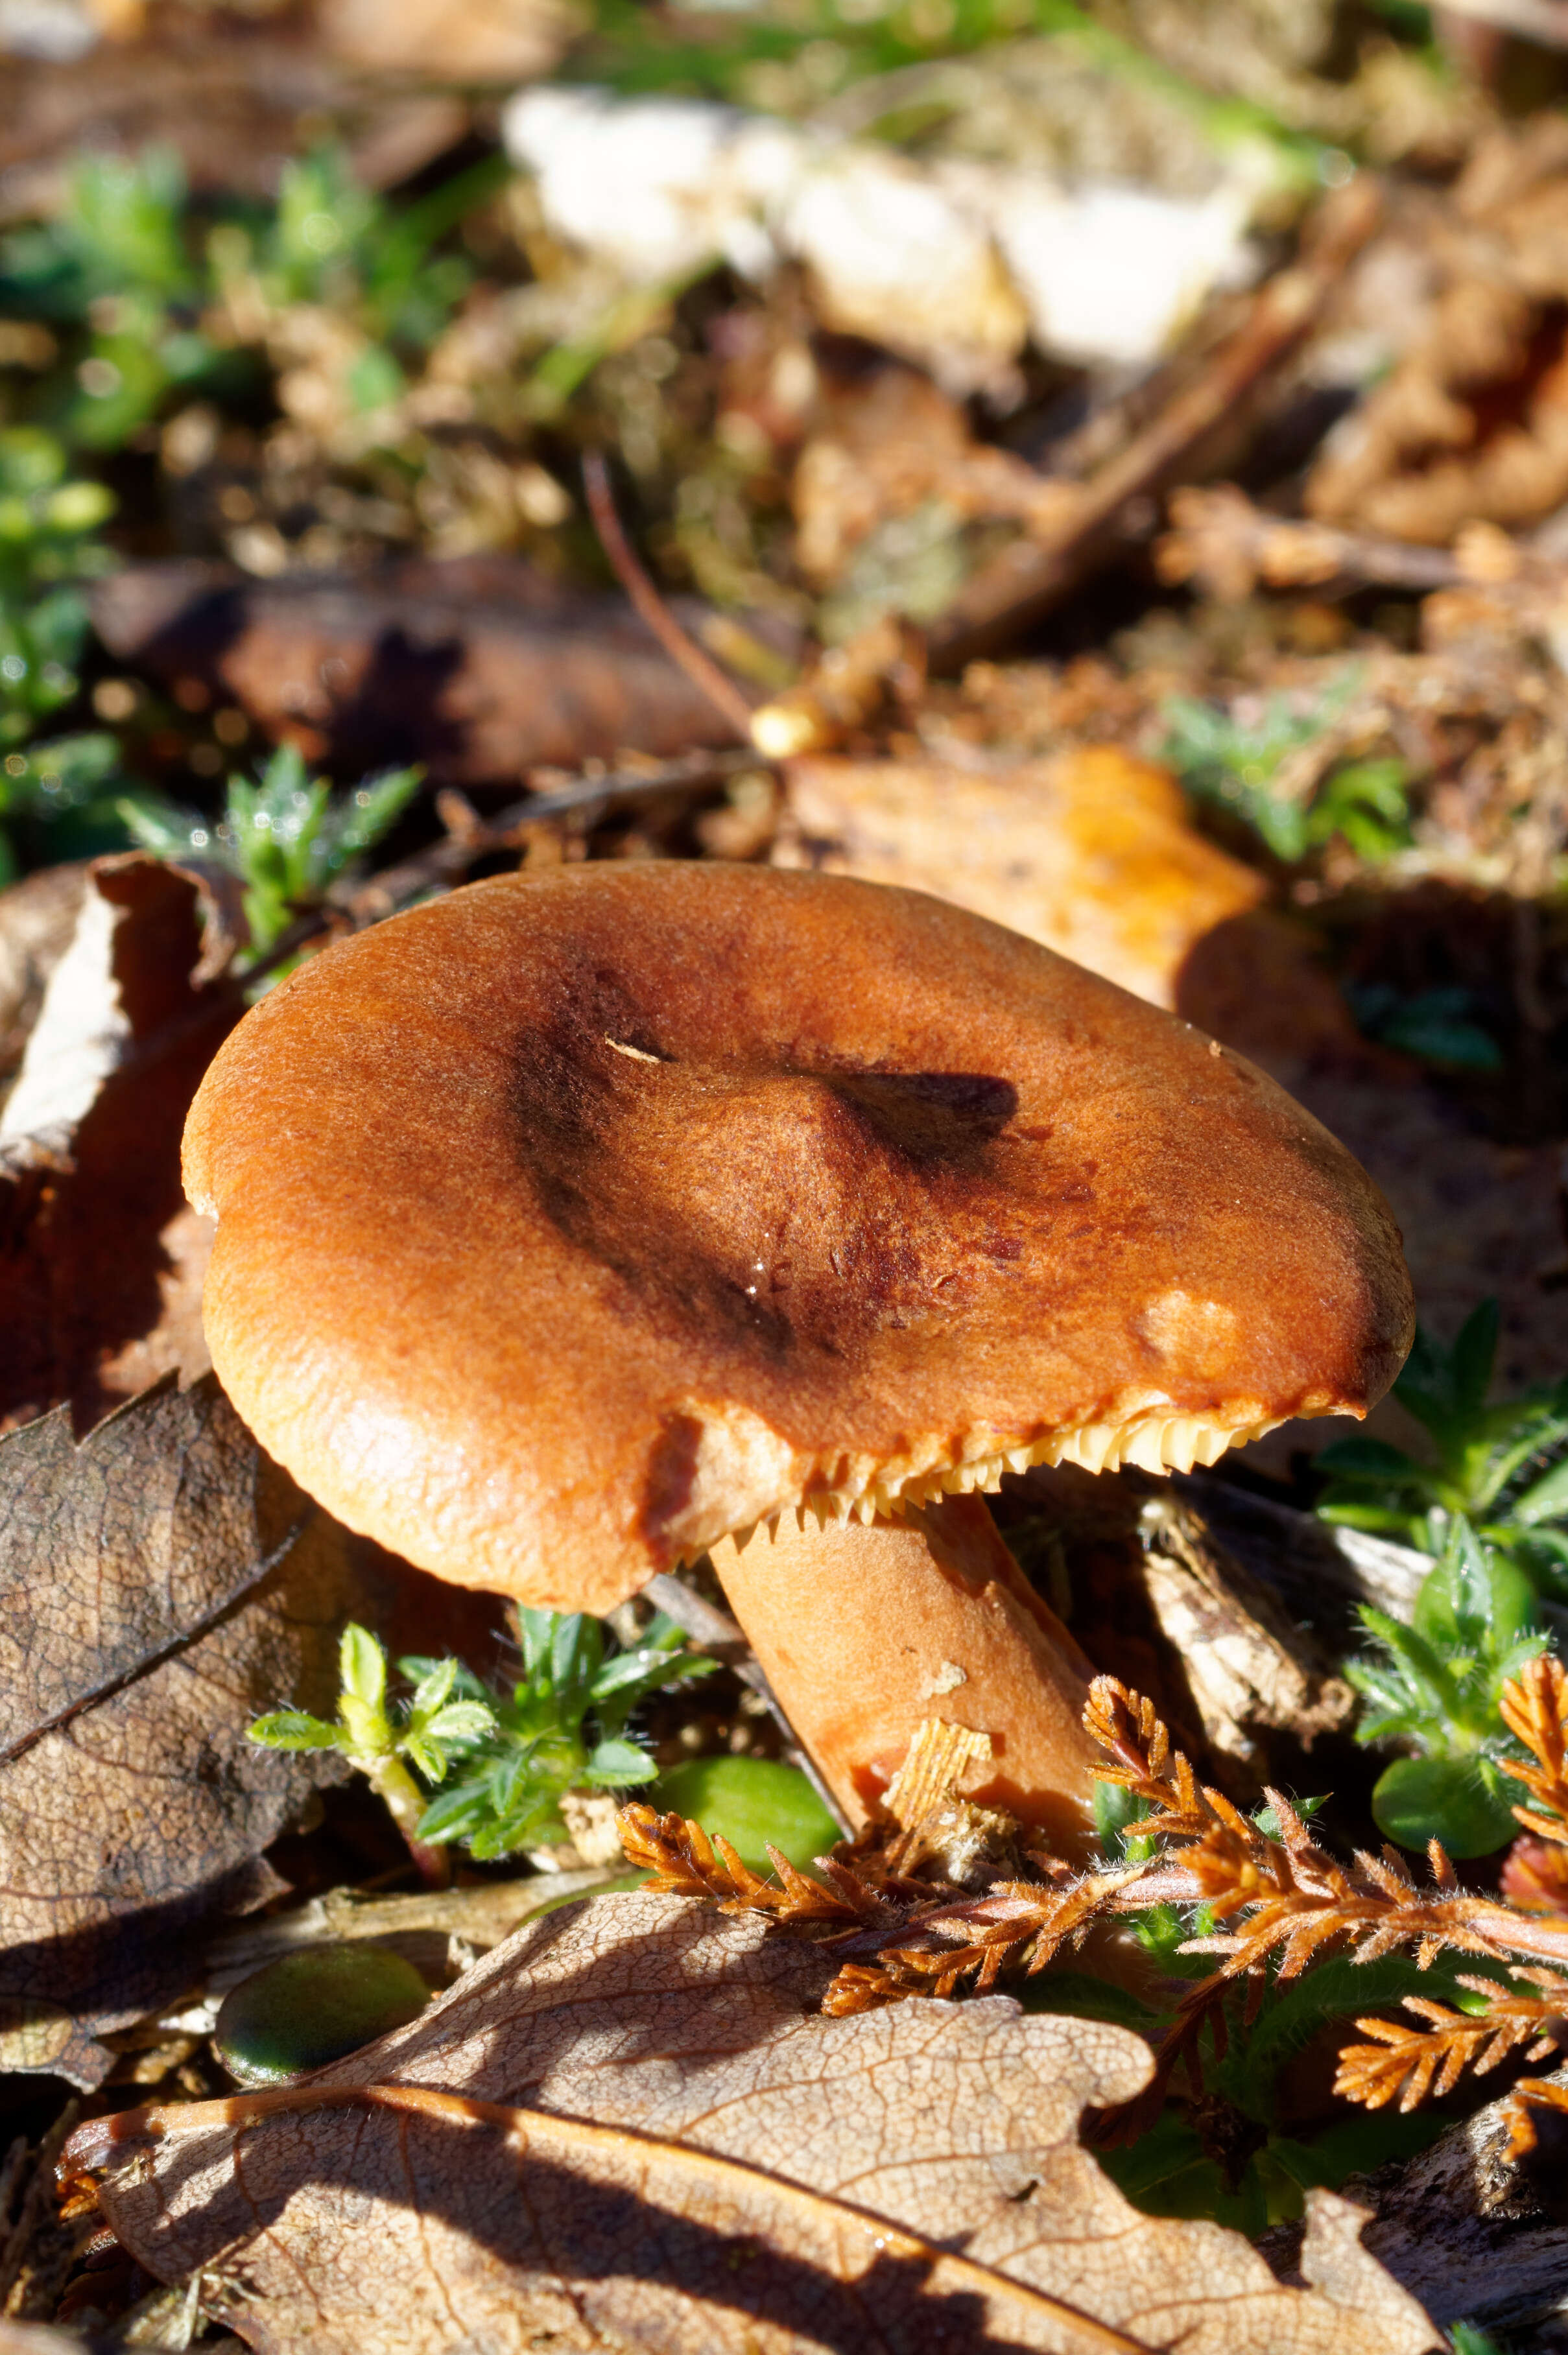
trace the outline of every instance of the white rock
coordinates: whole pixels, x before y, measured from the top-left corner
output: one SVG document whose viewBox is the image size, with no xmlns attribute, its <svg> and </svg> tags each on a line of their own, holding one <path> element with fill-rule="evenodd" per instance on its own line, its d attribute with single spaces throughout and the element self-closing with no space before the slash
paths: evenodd
<svg viewBox="0 0 1568 2355">
<path fill-rule="evenodd" d="M 1030 336 L 1044 352 L 1083 363 L 1145 364 L 1161 356 L 1212 287 L 1244 280 L 1255 263 L 1245 232 L 1269 167 L 1244 151 L 1212 193 L 1199 198 L 1106 183 L 1065 186 L 1050 176 L 976 161 L 915 162 L 873 144 L 818 133 L 702 101 L 618 100 L 601 91 L 534 88 L 513 99 L 503 118 L 508 153 L 536 176 L 544 216 L 554 232 L 606 260 L 635 282 L 683 281 L 720 258 L 756 281 L 787 258 L 809 268 L 824 321 L 924 360 L 952 383 L 980 384 L 1014 359 Z"/>
</svg>

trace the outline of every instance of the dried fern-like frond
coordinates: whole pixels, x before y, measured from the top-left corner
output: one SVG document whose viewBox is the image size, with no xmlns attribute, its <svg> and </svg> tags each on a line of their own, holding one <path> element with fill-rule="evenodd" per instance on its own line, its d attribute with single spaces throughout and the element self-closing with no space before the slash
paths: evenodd
<svg viewBox="0 0 1568 2355">
<path fill-rule="evenodd" d="M 1568 1914 L 1568 1847 L 1521 1834 L 1508 1852 L 1500 1875 L 1499 1892 L 1505 1901 L 1528 1912 L 1549 1914 Z"/>
<path fill-rule="evenodd" d="M 1078 1942 L 1092 1923 L 1104 1915 L 1109 1900 L 1141 1870 L 1132 1866 L 1107 1873 L 1084 1875 L 1052 1886 L 1021 1881 L 997 1883 L 984 1896 L 928 1905 L 912 1912 L 898 1944 L 889 1941 L 868 1965 L 847 1960 L 828 1991 L 825 2008 L 837 2016 L 875 2008 L 915 1993 L 950 1998 L 966 1982 L 976 1994 L 989 1992 L 1004 1970 L 1040 1971 L 1066 1944 Z M 1030 1859 L 1060 1875 L 1056 1859 Z"/>
<path fill-rule="evenodd" d="M 894 1910 L 847 1865 L 833 1859 L 816 1859 L 821 1881 L 801 1872 L 775 1847 L 767 1849 L 779 1885 L 752 1873 L 722 1835 L 709 1836 L 699 1824 L 674 1813 L 663 1815 L 644 1804 L 633 1803 L 617 1812 L 617 1828 L 629 1862 L 655 1876 L 650 1885 L 656 1891 L 707 1898 L 727 1913 L 760 1912 L 779 1922 L 843 1924 L 890 1922 Z"/>
<path fill-rule="evenodd" d="M 1514 1806 L 1512 1812 L 1526 1828 L 1549 1841 L 1568 1845 L 1568 1669 L 1553 1656 L 1543 1655 L 1531 1661 L 1502 1689 L 1499 1706 L 1509 1731 L 1531 1753 L 1534 1764 L 1509 1763 L 1508 1773 L 1529 1789 L 1533 1804 L 1531 1807 Z"/>
<path fill-rule="evenodd" d="M 1568 2086 L 1549 2082 L 1537 2082 L 1519 2085 L 1509 2098 L 1506 2110 L 1509 2127 L 1509 2142 L 1505 2157 L 1513 2165 L 1537 2150 L 1539 2144 L 1537 2115 L 1547 2111 L 1568 2113 Z"/>
<path fill-rule="evenodd" d="M 1207 1831 L 1220 1809 L 1230 1818 L 1235 1812 L 1219 1795 L 1200 1785 L 1184 1753 L 1171 1751 L 1168 1733 L 1150 1700 L 1107 1675 L 1093 1678 L 1083 1714 L 1083 1727 L 1106 1753 L 1106 1763 L 1098 1770 L 1100 1779 L 1127 1788 L 1152 1811 L 1147 1817 L 1126 1827 L 1127 1837 L 1157 1836 L 1168 1839 L 1196 1838 Z"/>
<path fill-rule="evenodd" d="M 1375 2110 L 1397 2099 L 1402 2112 L 1414 2108 L 1431 2094 L 1448 2094 L 1467 2069 L 1482 2075 L 1523 2045 L 1529 2059 L 1541 2058 L 1568 2040 L 1563 2013 L 1568 2001 L 1568 1979 L 1546 1969 L 1514 1968 L 1513 1978 L 1533 1983 L 1541 1993 L 1511 1992 L 1485 1978 L 1461 1977 L 1458 1984 L 1488 1999 L 1484 2012 L 1462 2013 L 1425 1998 L 1405 1997 L 1403 2007 L 1428 2024 L 1419 2029 L 1375 2018 L 1357 2019 L 1356 2028 L 1377 2041 L 1370 2045 L 1349 2045 L 1341 2051 L 1335 2094 Z"/>
<path fill-rule="evenodd" d="M 1424 1969 L 1445 1947 L 1499 1960 L 1512 1951 L 1531 1951 L 1529 1935 L 1509 1936 L 1515 1920 L 1507 1909 L 1464 1891 L 1439 1844 L 1431 1847 L 1432 1882 L 1422 1888 L 1392 1849 L 1377 1856 L 1358 1850 L 1350 1866 L 1343 1865 L 1318 1844 L 1285 1801 L 1269 1792 L 1284 1836 L 1274 1840 L 1245 1823 L 1242 1834 L 1221 1824 L 1180 1854 L 1178 1871 L 1164 1877 L 1168 1891 L 1179 1881 L 1221 1923 L 1244 1915 L 1237 1929 L 1189 1941 L 1183 1951 L 1223 1954 L 1227 1977 L 1255 1970 L 1275 1956 L 1280 1980 L 1294 1978 L 1330 1945 L 1346 1944 L 1362 1963 L 1403 1948 L 1413 1948 L 1418 1966 Z"/>
</svg>

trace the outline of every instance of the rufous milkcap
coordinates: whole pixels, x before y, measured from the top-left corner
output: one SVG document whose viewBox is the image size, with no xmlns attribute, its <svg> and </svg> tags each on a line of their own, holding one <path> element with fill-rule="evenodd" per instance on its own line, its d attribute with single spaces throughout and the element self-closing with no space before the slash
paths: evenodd
<svg viewBox="0 0 1568 2355">
<path fill-rule="evenodd" d="M 1392 1380 L 1413 1337 L 1412 1293 L 1387 1205 L 1349 1154 L 1263 1073 L 1181 1022 L 1023 938 L 932 897 L 846 879 L 708 862 L 603 863 L 475 883 L 325 950 L 253 1007 L 219 1053 L 193 1105 L 184 1142 L 188 1192 L 219 1219 L 204 1311 L 219 1378 L 263 1445 L 338 1518 L 439 1575 L 559 1608 L 603 1610 L 723 1537 L 795 1511 L 866 1519 L 1038 1463 L 1190 1467 L 1296 1415 L 1362 1414 Z"/>
</svg>

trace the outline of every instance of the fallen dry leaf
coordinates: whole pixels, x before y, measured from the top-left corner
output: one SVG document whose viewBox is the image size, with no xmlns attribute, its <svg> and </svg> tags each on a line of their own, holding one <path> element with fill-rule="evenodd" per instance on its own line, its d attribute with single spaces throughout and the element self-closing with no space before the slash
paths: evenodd
<svg viewBox="0 0 1568 2355">
<path fill-rule="evenodd" d="M 319 0 L 316 24 L 327 52 L 349 64 L 384 71 L 421 75 L 442 83 L 514 82 L 548 73 L 580 25 L 575 11 L 562 0 Z"/>
<path fill-rule="evenodd" d="M 22 1422 L 69 1399 L 80 1426 L 173 1369 L 189 1380 L 208 1366 L 198 1306 L 212 1225 L 187 1206 L 179 1177 L 179 1141 L 189 1100 L 211 1056 L 243 1007 L 214 984 L 201 916 L 212 896 L 202 878 L 133 853 L 97 862 L 89 873 L 69 941 L 55 960 L 0 1126 L 0 1425 Z"/>
<path fill-rule="evenodd" d="M 460 784 L 513 781 L 534 765 L 576 766 L 629 747 L 656 754 L 734 741 L 734 731 L 656 643 L 623 602 L 565 591 L 516 559 L 409 561 L 377 578 L 251 581 L 215 566 L 175 562 L 127 568 L 93 589 L 93 623 L 117 658 L 238 704 L 267 736 L 287 735 L 344 773 L 418 759 L 435 779 Z"/>
<path fill-rule="evenodd" d="M 215 10 L 180 25 L 176 40 L 157 27 L 144 40 L 109 42 L 82 57 L 7 56 L 0 86 L 0 217 L 7 221 L 58 210 L 65 201 L 72 155 L 98 143 L 129 155 L 154 145 L 176 148 L 194 186 L 275 200 L 280 156 L 306 150 L 327 135 L 343 142 L 357 181 L 376 187 L 389 186 L 416 173 L 462 139 L 470 120 L 468 105 L 453 92 L 411 90 L 406 81 L 373 80 L 336 62 L 297 27 L 275 35 L 268 26 L 229 10 Z"/>
<path fill-rule="evenodd" d="M 212 2307 L 264 2355 L 309 2342 L 315 2355 L 445 2350 L 618 2346 L 750 2355 L 1040 2348 L 1069 2355 L 1176 2348 L 1189 2355 L 1413 2355 L 1439 2344 L 1424 2314 L 1357 2246 L 1358 2211 L 1327 2194 L 1312 2193 L 1302 2291 L 1281 2286 L 1242 2237 L 1219 2226 L 1147 2219 L 1131 2208 L 1076 2142 L 1081 2110 L 1126 2099 L 1150 2074 L 1147 2048 L 1124 2030 L 1022 2012 L 1007 1998 L 949 2006 L 917 1998 L 890 2010 L 827 2020 L 812 2009 L 833 1966 L 828 1953 L 682 1900 L 639 1895 L 592 1900 L 525 1926 L 410 2027 L 295 2090 L 97 2121 L 72 2138 L 67 2169 L 96 2171 L 107 2221 L 143 2265 L 171 2282 L 207 2265 Z"/>
<path fill-rule="evenodd" d="M 85 2086 L 98 2082 L 112 2058 L 91 2040 L 182 1992 L 197 1973 L 189 1935 L 208 1918 L 266 1894 L 270 1877 L 254 1863 L 323 1774 L 319 1760 L 258 1749 L 244 1740 L 250 1718 L 283 1699 L 330 1710 L 341 1621 L 382 1608 L 364 1556 L 265 1459 L 210 1375 L 183 1393 L 169 1381 L 118 1412 L 79 1444 L 65 1407 L 0 1441 L 0 2068 L 49 2070 Z"/>
<path fill-rule="evenodd" d="M 1158 1005 L 1173 1006 L 1178 975 L 1198 942 L 1220 923 L 1255 905 L 1264 888 L 1259 876 L 1206 842 L 1189 823 L 1184 798 L 1168 771 L 1109 747 L 1089 745 L 1054 759 L 987 771 L 938 762 L 803 759 L 789 764 L 784 823 L 773 861 L 932 891 L 1036 940 Z"/>
<path fill-rule="evenodd" d="M 49 976 L 74 932 L 86 885 L 86 865 L 77 862 L 42 869 L 0 892 L 0 1084 L 10 1078 L 19 1065 L 28 1036 L 37 1018 Z"/>
</svg>

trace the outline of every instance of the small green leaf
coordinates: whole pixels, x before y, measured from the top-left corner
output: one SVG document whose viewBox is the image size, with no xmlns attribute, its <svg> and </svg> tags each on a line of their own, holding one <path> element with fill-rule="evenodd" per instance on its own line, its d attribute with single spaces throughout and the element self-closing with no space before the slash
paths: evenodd
<svg viewBox="0 0 1568 2355">
<path fill-rule="evenodd" d="M 1380 1831 L 1401 1847 L 1420 1851 L 1435 1837 L 1456 1859 L 1489 1855 L 1508 1843 L 1519 1828 L 1510 1807 L 1523 1798 L 1522 1789 L 1494 1763 L 1481 1758 L 1432 1757 L 1396 1759 L 1381 1776 L 1372 1795 L 1372 1813 Z"/>
<path fill-rule="evenodd" d="M 728 1838 L 748 1868 L 763 1875 L 771 1871 L 767 1849 L 774 1846 L 799 1868 L 807 1869 L 816 1856 L 829 1852 L 840 1839 L 839 1828 L 802 1772 L 781 1762 L 729 1755 L 691 1759 L 664 1773 L 648 1796 L 660 1812 L 676 1812 Z"/>
<path fill-rule="evenodd" d="M 600 1742 L 589 1755 L 583 1778 L 593 1788 L 613 1788 L 652 1781 L 656 1769 L 647 1753 L 631 1742 L 613 1738 Z"/>
<path fill-rule="evenodd" d="M 1511 1518 L 1523 1527 L 1533 1529 L 1542 1523 L 1568 1516 L 1568 1457 L 1564 1457 L 1550 1471 L 1518 1496 L 1511 1508 Z"/>
<path fill-rule="evenodd" d="M 380 1710 L 384 1706 L 386 1691 L 387 1655 L 379 1641 L 362 1626 L 351 1622 L 344 1629 L 340 1646 L 340 1677 L 345 1694 L 352 1694 L 370 1709 Z"/>
<path fill-rule="evenodd" d="M 478 1742 L 496 1732 L 496 1721 L 494 1713 L 485 1703 L 464 1700 L 449 1704 L 430 1719 L 424 1729 L 428 1735 L 444 1743 Z"/>
<path fill-rule="evenodd" d="M 1112 1859 L 1147 1851 L 1147 1842 L 1128 1840 L 1127 1828 L 1147 1814 L 1147 1804 L 1124 1785 L 1098 1780 L 1093 1785 L 1093 1806 L 1097 1835 Z"/>
<path fill-rule="evenodd" d="M 342 1747 L 343 1729 L 302 1711 L 283 1709 L 257 1718 L 247 1728 L 248 1738 L 260 1745 L 282 1750 L 299 1751 Z"/>
<path fill-rule="evenodd" d="M 448 1658 L 437 1664 L 418 1684 L 411 1705 L 413 1715 L 428 1719 L 440 1710 L 452 1689 L 457 1669 L 456 1658 Z"/>
<path fill-rule="evenodd" d="M 400 1739 L 399 1747 L 402 1753 L 431 1785 L 439 1785 L 445 1777 L 448 1761 L 438 1744 L 431 1741 L 423 1731 L 411 1731 Z"/>
<path fill-rule="evenodd" d="M 412 1963 L 369 1942 L 346 1941 L 307 1947 L 278 1957 L 233 1987 L 220 2007 L 213 2036 L 216 2056 L 233 2078 L 247 2087 L 279 2085 L 340 2058 L 416 2018 L 430 2000 L 430 1989 Z"/>
</svg>

